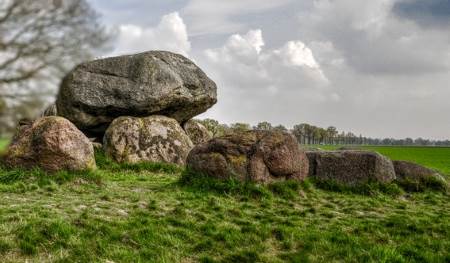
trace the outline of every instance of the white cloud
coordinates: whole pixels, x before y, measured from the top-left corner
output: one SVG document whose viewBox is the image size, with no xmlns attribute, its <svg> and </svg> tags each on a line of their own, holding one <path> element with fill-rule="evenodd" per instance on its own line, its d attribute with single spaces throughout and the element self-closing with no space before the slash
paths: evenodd
<svg viewBox="0 0 450 263">
<path fill-rule="evenodd" d="M 263 119 L 279 123 L 297 118 L 296 112 L 306 111 L 308 106 L 315 103 L 334 102 L 339 101 L 339 95 L 332 90 L 327 79 L 315 57 L 311 49 L 299 40 L 286 42 L 282 47 L 274 49 L 264 48 L 264 41 L 261 30 L 252 30 L 244 35 L 237 34 L 230 36 L 223 46 L 219 48 L 206 50 L 197 60 L 205 70 L 218 84 L 219 102 L 207 116 L 218 117 L 223 120 L 232 122 L 239 121 L 245 121 L 252 122 L 256 119 Z M 290 115 L 285 111 L 291 111 Z"/>
<path fill-rule="evenodd" d="M 157 49 L 160 50 L 166 50 L 182 54 L 188 56 L 191 46 L 186 27 L 182 19 L 177 12 L 176 12 L 163 16 L 159 24 L 154 27 L 143 28 L 143 27 L 131 24 L 126 24 L 118 26 L 118 39 L 117 37 L 115 48 L 111 55 L 117 55 L 134 53 Z"/>
</svg>

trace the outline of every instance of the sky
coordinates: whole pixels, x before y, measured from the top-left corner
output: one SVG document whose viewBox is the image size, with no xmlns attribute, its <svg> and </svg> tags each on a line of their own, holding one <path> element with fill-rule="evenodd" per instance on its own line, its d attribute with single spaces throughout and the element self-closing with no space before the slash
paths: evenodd
<svg viewBox="0 0 450 263">
<path fill-rule="evenodd" d="M 98 57 L 135 53 L 150 50 L 166 50 L 183 54 L 199 65 L 218 86 L 218 103 L 199 117 L 216 119 L 223 123 L 246 122 L 254 125 L 260 121 L 269 121 L 275 125 L 282 124 L 288 127 L 304 122 L 322 127 L 335 126 L 339 129 L 373 137 L 450 139 L 450 0 L 276 0 L 88 0 L 101 16 L 102 23 L 117 36 L 111 44 L 113 48 Z"/>
</svg>

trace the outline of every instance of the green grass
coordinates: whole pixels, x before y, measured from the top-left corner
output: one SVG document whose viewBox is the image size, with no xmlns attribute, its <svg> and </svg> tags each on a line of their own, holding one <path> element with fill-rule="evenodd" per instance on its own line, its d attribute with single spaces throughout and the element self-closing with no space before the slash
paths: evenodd
<svg viewBox="0 0 450 263">
<path fill-rule="evenodd" d="M 372 185 L 359 189 L 348 189 L 332 184 L 324 185 L 309 179 L 301 183 L 290 181 L 277 183 L 267 186 L 209 179 L 172 165 L 158 164 L 119 165 L 110 161 L 101 153 L 96 154 L 99 171 L 80 173 L 62 172 L 50 175 L 38 170 L 30 171 L 0 169 L 0 262 L 295 262 L 450 262 L 450 194 L 441 191 L 406 192 L 395 185 Z"/>
<path fill-rule="evenodd" d="M 450 175 L 450 147 L 426 147 L 404 146 L 354 146 L 359 148 L 376 151 L 394 160 L 402 160 L 415 162 L 430 168 L 436 169 L 445 174 Z M 342 146 L 325 146 L 321 145 L 317 147 L 327 150 L 333 150 L 338 148 Z"/>
<path fill-rule="evenodd" d="M 62 172 L 54 175 L 47 175 L 40 171 L 0 170 L 0 257 L 2 262 L 104 262 L 368 262 L 449 262 L 450 255 L 450 195 L 440 192 L 405 193 L 397 190 L 376 188 L 370 195 L 366 192 L 358 193 L 344 189 L 324 189 L 310 180 L 300 183 L 290 181 L 264 186 L 227 181 L 218 181 L 202 177 L 174 166 L 161 164 L 121 165 L 113 164 L 102 155 L 97 154 L 100 169 L 96 172 L 75 174 Z"/>
</svg>

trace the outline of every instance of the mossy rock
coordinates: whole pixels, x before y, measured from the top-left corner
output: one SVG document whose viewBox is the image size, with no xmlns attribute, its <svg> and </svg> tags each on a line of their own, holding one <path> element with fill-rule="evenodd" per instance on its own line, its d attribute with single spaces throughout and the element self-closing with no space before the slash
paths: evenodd
<svg viewBox="0 0 450 263">
<path fill-rule="evenodd" d="M 417 192 L 423 191 L 427 189 L 444 191 L 448 191 L 449 185 L 445 178 L 436 171 L 425 167 L 418 164 L 406 161 L 393 161 L 394 167 L 396 174 L 396 182 L 406 190 L 408 191 Z"/>
<path fill-rule="evenodd" d="M 199 122 L 193 119 L 192 119 L 184 123 L 183 127 L 186 133 L 189 137 L 195 146 L 199 144 L 204 143 L 212 139 L 212 135 L 211 132 L 209 132 L 207 128 Z"/>
<path fill-rule="evenodd" d="M 157 115 L 143 118 L 133 117 L 119 117 L 113 121 L 105 133 L 103 147 L 107 156 L 118 162 L 123 163 L 156 162 L 163 162 L 184 165 L 187 155 L 194 145 L 176 120 L 163 116 Z"/>
<path fill-rule="evenodd" d="M 4 160 L 5 164 L 9 167 L 14 168 L 32 168 L 37 167 L 49 172 L 55 172 L 61 170 L 80 171 L 87 170 L 91 170 L 96 168 L 93 146 L 89 139 L 70 122 L 66 119 L 61 117 L 52 116 L 41 118 L 27 125 L 20 125 L 17 129 L 16 134 L 8 148 Z"/>
<path fill-rule="evenodd" d="M 187 162 L 188 168 L 200 174 L 221 179 L 233 179 L 241 181 L 250 181 L 264 183 L 289 179 L 302 180 L 308 175 L 308 162 L 305 153 L 299 149 L 298 144 L 291 134 L 279 131 L 245 131 L 225 135 L 196 146 L 189 154 Z"/>
</svg>

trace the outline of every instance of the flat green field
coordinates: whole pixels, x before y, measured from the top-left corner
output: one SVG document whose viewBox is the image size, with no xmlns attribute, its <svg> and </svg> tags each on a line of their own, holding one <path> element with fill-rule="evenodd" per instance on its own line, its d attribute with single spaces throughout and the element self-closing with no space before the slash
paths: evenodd
<svg viewBox="0 0 450 263">
<path fill-rule="evenodd" d="M 443 192 L 406 193 L 394 185 L 384 188 L 368 188 L 363 194 L 349 191 L 325 190 L 310 180 L 300 183 L 288 182 L 267 186 L 250 185 L 191 178 L 179 168 L 162 164 L 116 165 L 98 154 L 98 171 L 77 174 L 61 173 L 50 176 L 38 171 L 0 170 L 0 262 L 444 262 L 450 262 L 450 194 Z"/>
<path fill-rule="evenodd" d="M 356 146 L 354 147 L 376 151 L 380 153 L 389 157 L 394 160 L 403 160 L 415 162 L 430 168 L 436 169 L 445 174 L 450 175 L 450 147 L 426 147 L 404 146 Z M 316 146 L 328 150 L 336 149 L 342 146 Z"/>
</svg>

